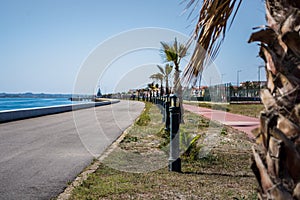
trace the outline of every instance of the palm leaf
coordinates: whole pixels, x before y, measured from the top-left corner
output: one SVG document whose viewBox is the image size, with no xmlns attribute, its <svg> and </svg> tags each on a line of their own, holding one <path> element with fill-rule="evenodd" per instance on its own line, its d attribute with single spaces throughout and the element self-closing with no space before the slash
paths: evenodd
<svg viewBox="0 0 300 200">
<path fill-rule="evenodd" d="M 161 73 L 161 74 L 165 75 L 165 71 L 161 66 L 157 65 L 158 68 Z"/>
<path fill-rule="evenodd" d="M 165 68 L 165 72 L 166 76 L 169 76 L 171 74 L 173 67 L 172 65 L 166 64 Z"/>
<path fill-rule="evenodd" d="M 207 64 L 209 64 L 211 60 L 215 59 L 219 51 L 221 43 L 224 40 L 225 34 L 228 29 L 227 24 L 230 18 L 231 17 L 230 27 L 234 19 L 242 1 L 243 0 L 203 0 L 202 9 L 201 7 L 198 20 L 193 36 L 189 42 L 189 46 L 193 40 L 196 40 L 197 44 L 190 60 L 184 71 L 184 77 L 187 82 L 193 79 L 191 78 L 197 77 Z M 200 1 L 191 0 L 191 2 L 186 6 L 191 7 L 194 3 L 198 3 Z M 234 13 L 232 18 L 231 16 L 233 12 Z"/>
<path fill-rule="evenodd" d="M 160 73 L 155 73 L 157 74 L 152 74 L 149 78 L 161 81 L 164 79 L 164 75 Z"/>
</svg>

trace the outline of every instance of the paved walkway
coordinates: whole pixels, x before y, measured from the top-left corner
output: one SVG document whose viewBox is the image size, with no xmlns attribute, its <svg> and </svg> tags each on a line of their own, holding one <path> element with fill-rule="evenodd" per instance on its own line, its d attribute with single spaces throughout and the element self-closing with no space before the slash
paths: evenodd
<svg viewBox="0 0 300 200">
<path fill-rule="evenodd" d="M 251 131 L 259 126 L 259 119 L 257 118 L 240 115 L 218 110 L 214 110 L 207 108 L 184 104 L 184 109 L 200 115 L 205 117 L 211 120 L 217 121 L 223 124 L 228 125 L 240 131 L 242 131 L 246 133 L 250 138 L 254 138 L 254 136 Z"/>
<path fill-rule="evenodd" d="M 144 107 L 144 103 L 129 101 L 121 101 L 120 103 L 58 114 L 23 120 L 0 124 L 0 199 L 45 200 L 51 199 L 61 193 L 66 186 L 68 182 L 73 180 L 84 168 L 90 164 L 93 158 L 99 156 L 127 127 L 131 125 L 140 114 Z"/>
</svg>

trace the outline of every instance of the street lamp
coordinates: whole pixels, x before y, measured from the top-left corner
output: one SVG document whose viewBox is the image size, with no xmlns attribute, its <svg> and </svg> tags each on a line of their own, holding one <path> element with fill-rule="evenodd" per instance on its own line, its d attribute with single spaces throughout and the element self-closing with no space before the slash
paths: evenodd
<svg viewBox="0 0 300 200">
<path fill-rule="evenodd" d="M 223 78 L 225 74 L 224 72 L 222 75 L 221 73 L 221 85 L 223 82 Z"/>
<path fill-rule="evenodd" d="M 239 87 L 239 73 L 243 70 L 237 70 L 237 87 Z"/>
<path fill-rule="evenodd" d="M 260 65 L 259 67 L 258 65 L 258 78 L 259 90 L 261 88 L 260 75 L 260 69 L 264 67 L 264 65 Z"/>
<path fill-rule="evenodd" d="M 201 85 L 202 75 L 202 71 L 200 72 L 199 81 L 199 86 L 198 93 L 199 91 L 199 96 L 203 96 L 201 94 Z"/>
<path fill-rule="evenodd" d="M 243 70 L 237 70 L 237 95 L 239 98 L 239 73 Z"/>
</svg>

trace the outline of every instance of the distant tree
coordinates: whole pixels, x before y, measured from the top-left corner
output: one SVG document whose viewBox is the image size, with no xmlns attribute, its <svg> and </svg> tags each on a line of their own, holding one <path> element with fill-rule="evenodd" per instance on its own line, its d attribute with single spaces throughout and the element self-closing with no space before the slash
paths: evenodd
<svg viewBox="0 0 300 200">
<path fill-rule="evenodd" d="M 162 74 L 165 81 L 165 90 L 167 95 L 170 94 L 169 81 L 170 77 L 173 67 L 173 66 L 168 63 L 166 64 L 165 64 L 164 68 L 159 65 L 157 65 L 158 68 L 161 74 Z"/>
<path fill-rule="evenodd" d="M 155 73 L 157 74 L 153 74 L 149 77 L 152 79 L 160 81 L 160 95 L 163 95 L 163 85 L 162 87 L 163 83 L 163 81 L 164 77 L 163 74 L 159 73 Z M 157 83 L 156 87 L 159 88 L 159 86 Z"/>
<path fill-rule="evenodd" d="M 153 92 L 155 88 L 154 82 L 150 83 L 148 85 L 148 90 L 150 94 L 150 102 L 153 96 Z"/>
<path fill-rule="evenodd" d="M 181 122 L 183 122 L 183 109 L 182 102 L 183 104 L 182 93 L 182 87 L 180 79 L 180 65 L 181 59 L 187 55 L 187 46 L 184 44 L 178 42 L 176 38 L 175 38 L 174 42 L 169 43 L 163 42 L 161 42 L 162 48 L 162 54 L 164 58 L 165 58 L 167 62 L 171 62 L 173 63 L 175 67 L 174 80 L 174 92 L 177 96 L 179 99 L 180 106 L 181 110 Z"/>
</svg>

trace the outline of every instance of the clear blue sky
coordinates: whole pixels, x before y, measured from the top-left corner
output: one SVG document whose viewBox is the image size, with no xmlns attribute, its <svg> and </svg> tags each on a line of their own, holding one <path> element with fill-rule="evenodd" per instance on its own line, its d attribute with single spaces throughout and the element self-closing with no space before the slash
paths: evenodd
<svg viewBox="0 0 300 200">
<path fill-rule="evenodd" d="M 0 24 L 1 28 L 0 37 L 0 92 L 33 92 L 56 93 L 71 93 L 78 73 L 82 64 L 92 51 L 100 44 L 113 36 L 122 32 L 138 28 L 151 27 L 167 28 L 189 35 L 194 28 L 194 24 L 187 20 L 187 14 L 181 15 L 185 5 L 180 5 L 180 1 L 172 0 L 112 0 L 108 1 L 100 0 L 0 0 Z M 215 63 L 219 70 L 224 76 L 222 81 L 236 83 L 237 70 L 243 70 L 240 74 L 240 81 L 257 80 L 258 65 L 262 64 L 261 58 L 257 58 L 258 48 L 257 44 L 248 44 L 247 42 L 253 27 L 265 24 L 263 0 L 244 0 L 241 8 L 231 29 L 228 33 L 219 55 Z M 110 86 L 106 85 L 103 92 L 110 92 Z M 261 78 L 265 79 L 262 69 Z M 121 65 L 126 65 L 127 58 Z M 175 38 L 170 37 L 170 41 Z M 138 73 L 142 73 L 141 69 Z"/>
</svg>

